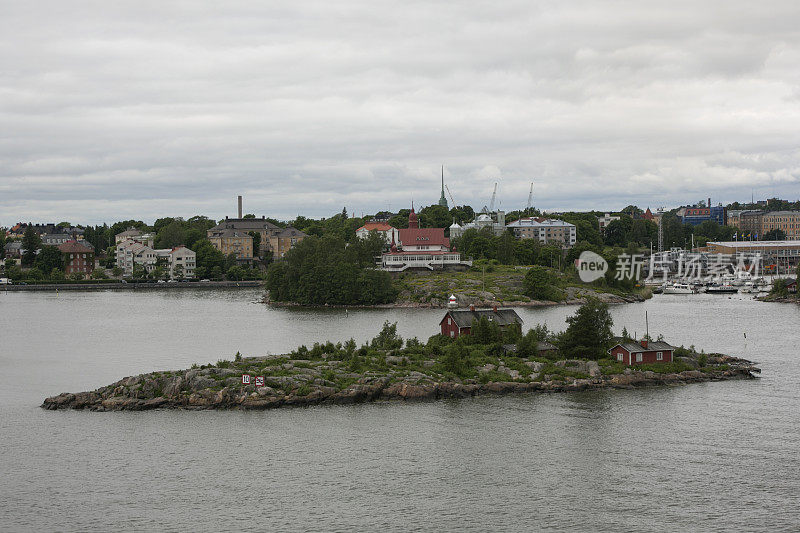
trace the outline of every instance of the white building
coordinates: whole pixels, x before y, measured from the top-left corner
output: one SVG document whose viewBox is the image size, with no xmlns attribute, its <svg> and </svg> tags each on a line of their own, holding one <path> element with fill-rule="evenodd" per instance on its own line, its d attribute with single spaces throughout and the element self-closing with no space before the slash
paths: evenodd
<svg viewBox="0 0 800 533">
<path fill-rule="evenodd" d="M 490 213 L 486 212 L 482 212 L 472 221 L 461 226 L 454 222 L 450 227 L 450 238 L 457 238 L 462 236 L 467 230 L 472 229 L 480 230 L 488 227 L 497 236 L 502 235 L 506 230 L 505 219 L 505 215 L 504 211 L 496 211 Z"/>
<path fill-rule="evenodd" d="M 542 244 L 557 243 L 567 247 L 572 247 L 576 242 L 576 226 L 572 224 L 560 220 L 537 217 L 538 218 L 523 218 L 513 222 L 509 223 L 506 227 L 512 230 L 515 236 L 522 239 L 533 238 L 538 239 Z"/>
<path fill-rule="evenodd" d="M 377 232 L 383 235 L 387 244 L 391 244 L 392 242 L 399 243 L 399 230 L 384 222 L 373 222 L 371 221 L 366 223 L 361 227 L 356 230 L 356 235 L 361 239 L 366 239 L 371 231 Z"/>
<path fill-rule="evenodd" d="M 141 243 L 152 248 L 154 245 L 155 235 L 151 233 L 144 233 L 139 230 L 132 228 L 115 235 L 115 244 L 119 244 L 124 241 L 128 240 Z"/>
<path fill-rule="evenodd" d="M 122 271 L 124 277 L 129 277 L 133 275 L 134 264 L 142 265 L 149 274 L 155 268 L 157 257 L 155 250 L 148 245 L 132 240 L 126 239 L 117 243 L 115 252 L 116 264 Z"/>
<path fill-rule="evenodd" d="M 154 249 L 144 244 L 131 240 L 124 240 L 116 246 L 116 264 L 123 272 L 123 277 L 129 277 L 133 275 L 134 263 L 142 266 L 149 275 L 162 263 L 167 270 L 170 279 L 194 277 L 196 265 L 196 253 L 184 246 L 179 246 L 169 249 Z"/>
<path fill-rule="evenodd" d="M 603 217 L 597 217 L 599 226 L 600 233 L 604 233 L 607 226 L 613 221 L 619 221 L 621 216 L 613 216 L 609 213 L 605 213 Z"/>
<path fill-rule="evenodd" d="M 392 272 L 400 272 L 411 268 L 433 270 L 440 270 L 456 268 L 460 268 L 465 269 L 472 265 L 472 261 L 462 261 L 460 253 L 447 251 L 393 251 L 382 254 L 381 261 L 381 269 Z"/>
</svg>

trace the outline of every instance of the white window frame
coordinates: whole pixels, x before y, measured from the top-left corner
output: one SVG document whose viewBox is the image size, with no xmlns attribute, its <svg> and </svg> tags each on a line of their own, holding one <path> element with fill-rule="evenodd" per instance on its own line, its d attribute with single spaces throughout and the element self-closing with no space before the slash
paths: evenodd
<svg viewBox="0 0 800 533">
<path fill-rule="evenodd" d="M 622 362 L 624 361 L 624 354 L 621 352 L 617 354 L 617 361 Z"/>
<path fill-rule="evenodd" d="M 656 353 L 656 360 L 661 361 L 663 360 L 663 352 L 660 351 Z"/>
<path fill-rule="evenodd" d="M 639 353 L 636 353 L 636 362 L 642 362 L 643 360 L 643 355 L 641 352 L 637 352 Z"/>
</svg>

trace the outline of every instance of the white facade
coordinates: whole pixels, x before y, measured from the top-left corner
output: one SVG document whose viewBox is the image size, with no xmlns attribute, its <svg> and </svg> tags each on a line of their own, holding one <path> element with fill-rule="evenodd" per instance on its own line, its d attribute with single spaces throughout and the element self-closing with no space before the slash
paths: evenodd
<svg viewBox="0 0 800 533">
<path fill-rule="evenodd" d="M 157 259 L 156 251 L 149 246 L 129 239 L 125 239 L 117 244 L 115 253 L 116 261 L 116 266 L 120 268 L 123 272 L 123 277 L 129 277 L 133 275 L 134 264 L 142 265 L 149 274 L 155 267 Z"/>
<path fill-rule="evenodd" d="M 534 218 L 522 218 L 507 225 L 506 227 L 512 230 L 515 236 L 519 238 L 534 238 L 539 240 L 542 244 L 554 243 L 558 243 L 568 247 L 573 246 L 576 242 L 576 227 L 572 224 L 556 219 Z"/>
<path fill-rule="evenodd" d="M 387 244 L 394 242 L 399 245 L 399 233 L 398 229 L 384 223 L 373 223 L 369 222 L 357 230 L 356 231 L 356 235 L 361 239 L 366 239 L 371 231 L 375 231 L 383 236 Z"/>
<path fill-rule="evenodd" d="M 472 221 L 461 226 L 454 222 L 450 227 L 450 238 L 457 238 L 462 236 L 467 230 L 472 229 L 480 230 L 484 228 L 489 228 L 497 236 L 501 236 L 506 229 L 505 220 L 505 214 L 503 210 L 490 213 L 484 212 L 480 214 Z"/>
<path fill-rule="evenodd" d="M 403 252 L 390 252 L 382 254 L 381 261 L 381 270 L 400 272 L 410 268 L 422 268 L 430 270 L 441 270 L 447 267 L 458 266 L 471 266 L 473 261 L 462 261 L 459 252 L 413 252 L 405 251 Z"/>
</svg>

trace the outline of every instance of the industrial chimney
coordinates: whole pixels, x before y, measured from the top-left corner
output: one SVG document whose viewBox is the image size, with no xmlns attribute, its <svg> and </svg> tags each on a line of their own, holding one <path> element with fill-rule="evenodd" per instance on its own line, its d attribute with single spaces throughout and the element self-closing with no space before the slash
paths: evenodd
<svg viewBox="0 0 800 533">
<path fill-rule="evenodd" d="M 707 207 L 710 208 L 711 206 L 711 198 L 708 198 L 707 203 Z"/>
<path fill-rule="evenodd" d="M 242 219 L 243 215 L 242 208 L 242 197 L 240 194 L 238 197 L 238 218 L 241 219 Z"/>
</svg>

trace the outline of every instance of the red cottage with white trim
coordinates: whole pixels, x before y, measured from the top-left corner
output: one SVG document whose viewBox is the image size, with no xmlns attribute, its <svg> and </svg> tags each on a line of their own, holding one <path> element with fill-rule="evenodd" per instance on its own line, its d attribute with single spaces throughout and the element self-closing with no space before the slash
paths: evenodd
<svg viewBox="0 0 800 533">
<path fill-rule="evenodd" d="M 651 341 L 643 340 L 640 342 L 630 341 L 616 345 L 607 351 L 614 360 L 628 365 L 673 362 L 673 357 L 674 347 L 665 342 L 659 341 Z"/>
</svg>

